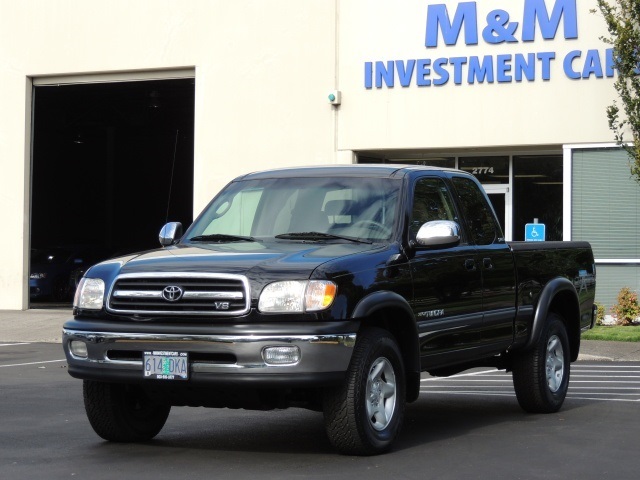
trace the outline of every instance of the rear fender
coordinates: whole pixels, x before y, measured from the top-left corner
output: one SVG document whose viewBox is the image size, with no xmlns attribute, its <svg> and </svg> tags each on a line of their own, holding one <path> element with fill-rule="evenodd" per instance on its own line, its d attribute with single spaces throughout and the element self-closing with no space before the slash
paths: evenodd
<svg viewBox="0 0 640 480">
<path fill-rule="evenodd" d="M 549 313 L 553 311 L 561 315 L 565 322 L 570 343 L 572 362 L 577 358 L 580 341 L 580 315 L 578 295 L 572 282 L 566 278 L 562 277 L 557 277 L 548 282 L 544 287 L 541 293 L 536 307 L 529 339 L 524 348 L 525 350 L 531 348 L 539 339 Z"/>
</svg>

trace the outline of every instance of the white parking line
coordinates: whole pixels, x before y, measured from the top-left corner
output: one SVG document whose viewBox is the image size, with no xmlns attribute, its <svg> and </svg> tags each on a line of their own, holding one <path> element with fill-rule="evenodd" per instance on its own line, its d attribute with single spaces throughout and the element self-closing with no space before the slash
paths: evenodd
<svg viewBox="0 0 640 480">
<path fill-rule="evenodd" d="M 616 387 L 607 386 L 607 387 L 602 389 L 609 391 L 612 390 L 636 390 L 640 392 L 640 387 Z M 591 390 L 594 388 L 592 387 L 583 387 L 573 386 L 569 385 L 569 390 L 582 389 L 587 390 Z"/>
<path fill-rule="evenodd" d="M 582 370 L 589 369 L 609 370 L 611 369 L 615 370 L 633 368 L 640 368 L 640 365 L 635 364 L 627 365 L 612 365 L 614 366 L 606 365 L 586 365 L 572 364 L 572 369 Z"/>
<path fill-rule="evenodd" d="M 571 384 L 576 383 L 613 383 L 632 384 L 636 384 L 640 383 L 640 381 L 620 381 L 598 380 L 574 380 L 573 377 L 570 381 Z"/>
<path fill-rule="evenodd" d="M 30 343 L 7 343 L 5 344 L 0 344 L 0 347 L 8 346 L 23 345 L 30 345 Z"/>
<path fill-rule="evenodd" d="M 572 396 L 568 395 L 567 398 L 574 400 L 589 400 L 594 401 L 617 402 L 636 402 L 634 403 L 640 402 L 640 399 L 634 399 L 614 398 L 603 399 L 603 398 L 588 397 Z M 591 392 L 589 395 L 593 395 Z"/>
<path fill-rule="evenodd" d="M 586 400 L 602 402 L 640 402 L 640 365 L 636 364 L 627 365 L 572 365 L 573 374 L 571 378 L 567 398 L 573 400 Z M 427 377 L 422 379 L 420 391 L 422 395 L 451 395 L 460 396 L 515 397 L 511 374 L 503 371 L 492 369 L 465 373 L 448 377 Z"/>
<path fill-rule="evenodd" d="M 424 379 L 421 379 L 421 382 L 430 381 L 435 381 L 445 379 L 452 379 L 461 377 L 482 375 L 490 373 L 496 373 L 495 369 L 491 370 L 490 370 L 460 374 L 454 375 L 447 377 L 432 377 Z"/>
<path fill-rule="evenodd" d="M 0 365 L 0 368 L 12 367 L 23 366 L 35 365 L 51 363 L 64 362 L 66 362 L 66 359 L 61 359 L 59 360 L 44 361 L 38 362 L 32 362 L 28 363 L 14 364 Z"/>
<path fill-rule="evenodd" d="M 515 397 L 515 393 L 503 392 L 497 392 L 475 391 L 454 392 L 452 391 L 429 391 L 428 394 L 434 394 L 457 395 L 463 395 L 486 396 L 496 396 L 511 397 Z"/>
</svg>

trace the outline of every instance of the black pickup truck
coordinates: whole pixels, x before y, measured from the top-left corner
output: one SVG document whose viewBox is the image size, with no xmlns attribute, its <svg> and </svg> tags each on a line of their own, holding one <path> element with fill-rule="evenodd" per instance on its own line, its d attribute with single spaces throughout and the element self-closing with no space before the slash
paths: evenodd
<svg viewBox="0 0 640 480">
<path fill-rule="evenodd" d="M 364 165 L 282 169 L 250 174 L 235 179 L 217 195 L 183 235 L 180 223 L 168 223 L 160 232 L 161 249 L 105 261 L 87 270 L 76 291 L 73 316 L 63 327 L 63 344 L 71 376 L 82 379 L 86 412 L 93 429 L 104 439 L 119 442 L 145 441 L 159 434 L 173 405 L 259 409 L 301 407 L 322 411 L 329 440 L 341 453 L 367 455 L 388 451 L 401 428 L 406 403 L 419 398 L 421 372 L 444 377 L 470 368 L 490 366 L 512 371 L 517 400 L 526 412 L 556 412 L 564 402 L 572 363 L 578 356 L 581 332 L 594 326 L 595 265 L 591 248 L 586 242 L 506 242 L 494 212 L 476 178 L 461 171 L 410 166 Z"/>
</svg>

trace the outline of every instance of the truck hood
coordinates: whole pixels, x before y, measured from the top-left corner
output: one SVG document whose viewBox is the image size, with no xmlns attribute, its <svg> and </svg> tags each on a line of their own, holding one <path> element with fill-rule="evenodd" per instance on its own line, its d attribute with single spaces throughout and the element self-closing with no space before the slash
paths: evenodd
<svg viewBox="0 0 640 480">
<path fill-rule="evenodd" d="M 285 242 L 257 243 L 249 242 L 219 244 L 181 245 L 145 252 L 132 256 L 111 260 L 120 263 L 120 273 L 171 272 L 200 272 L 241 274 L 251 276 L 252 272 L 259 276 L 259 271 L 269 271 L 269 277 L 273 280 L 282 275 L 292 279 L 292 274 L 301 279 L 308 278 L 315 269 L 324 263 L 356 254 L 379 251 L 382 245 L 350 243 L 319 243 Z"/>
</svg>

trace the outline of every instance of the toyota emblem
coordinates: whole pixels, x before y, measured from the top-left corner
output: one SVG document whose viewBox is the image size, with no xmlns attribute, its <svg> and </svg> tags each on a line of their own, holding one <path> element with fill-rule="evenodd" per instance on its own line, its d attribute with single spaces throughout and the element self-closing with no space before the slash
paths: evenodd
<svg viewBox="0 0 640 480">
<path fill-rule="evenodd" d="M 182 298 L 184 292 L 182 288 L 178 286 L 171 285 L 164 288 L 162 292 L 162 297 L 166 300 L 170 302 L 176 302 Z"/>
</svg>

